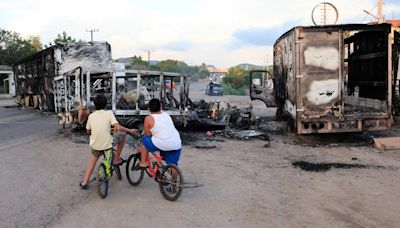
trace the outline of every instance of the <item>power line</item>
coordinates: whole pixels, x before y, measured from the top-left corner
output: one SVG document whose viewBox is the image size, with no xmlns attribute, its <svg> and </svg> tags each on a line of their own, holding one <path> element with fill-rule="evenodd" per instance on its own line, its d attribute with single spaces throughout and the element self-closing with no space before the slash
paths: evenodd
<svg viewBox="0 0 400 228">
<path fill-rule="evenodd" d="M 377 1 L 373 8 L 366 12 L 371 12 L 372 11 L 377 7 L 378 3 Z M 369 16 L 371 15 L 367 14 L 361 21 L 362 24 L 364 20 Z"/>
</svg>

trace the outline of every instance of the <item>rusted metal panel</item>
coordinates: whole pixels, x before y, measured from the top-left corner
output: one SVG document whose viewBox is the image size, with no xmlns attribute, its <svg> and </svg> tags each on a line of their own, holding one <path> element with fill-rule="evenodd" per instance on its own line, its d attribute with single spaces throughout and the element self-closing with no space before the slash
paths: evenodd
<svg viewBox="0 0 400 228">
<path fill-rule="evenodd" d="M 339 72 L 341 68 L 340 58 L 339 41 L 340 36 L 338 31 L 334 32 L 316 32 L 304 30 L 300 30 L 297 39 L 301 42 L 298 42 L 299 50 L 299 55 L 297 60 L 299 63 L 298 74 L 302 75 L 302 77 L 297 79 L 299 84 L 299 90 L 297 94 L 297 107 L 304 110 L 299 117 L 302 119 L 309 119 L 307 118 L 330 116 L 334 114 L 330 110 L 336 106 L 340 105 L 339 96 L 341 92 L 339 84 Z"/>
<path fill-rule="evenodd" d="M 296 118 L 296 76 L 298 76 L 296 70 L 296 60 L 295 62 L 296 53 L 295 34 L 293 30 L 283 38 L 276 43 L 274 47 L 274 87 L 275 103 L 278 108 L 282 108 L 285 107 L 289 114 L 291 114 L 292 118 Z"/>
</svg>

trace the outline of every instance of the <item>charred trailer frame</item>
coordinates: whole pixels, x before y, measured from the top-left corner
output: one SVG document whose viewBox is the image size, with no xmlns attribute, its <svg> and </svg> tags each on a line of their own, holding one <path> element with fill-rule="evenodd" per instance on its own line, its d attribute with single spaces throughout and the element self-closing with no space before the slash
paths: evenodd
<svg viewBox="0 0 400 228">
<path fill-rule="evenodd" d="M 13 68 L 14 72 L 14 78 L 16 89 L 16 101 L 20 106 L 39 108 L 46 111 L 55 111 L 54 102 L 54 95 L 52 89 L 52 83 L 53 79 L 57 74 L 57 64 L 54 57 L 54 51 L 55 47 L 50 47 L 23 59 L 14 64 Z M 34 103 L 31 106 L 30 103 Z"/>
<path fill-rule="evenodd" d="M 394 38 L 399 36 L 389 24 L 366 25 L 362 24 L 341 25 L 308 27 L 295 27 L 281 36 L 274 45 L 274 69 L 273 74 L 275 103 L 278 108 L 277 113 L 283 113 L 288 115 L 292 125 L 298 134 L 349 132 L 384 130 L 390 129 L 392 117 L 392 107 L 394 83 L 397 79 L 397 72 L 391 70 L 398 66 L 398 47 Z"/>
<path fill-rule="evenodd" d="M 111 46 L 106 42 L 92 42 L 88 43 L 74 43 L 58 44 L 30 56 L 17 62 L 14 66 L 15 78 L 17 90 L 17 101 L 21 105 L 28 107 L 29 99 L 33 98 L 34 108 L 57 113 L 60 118 L 60 124 L 71 123 L 75 123 L 77 119 L 80 124 L 85 121 L 92 105 L 93 96 L 98 92 L 108 94 L 111 101 L 111 83 L 113 72 L 113 68 L 111 54 Z"/>
<path fill-rule="evenodd" d="M 125 70 L 125 73 L 121 75 L 113 74 L 112 85 L 112 96 L 111 109 L 117 118 L 124 126 L 131 127 L 137 127 L 143 123 L 145 116 L 150 115 L 146 107 L 151 98 L 158 98 L 161 102 L 163 111 L 170 114 L 175 124 L 186 126 L 188 119 L 188 110 L 190 102 L 189 95 L 189 86 L 190 76 L 186 74 L 156 71 L 136 70 Z"/>
</svg>

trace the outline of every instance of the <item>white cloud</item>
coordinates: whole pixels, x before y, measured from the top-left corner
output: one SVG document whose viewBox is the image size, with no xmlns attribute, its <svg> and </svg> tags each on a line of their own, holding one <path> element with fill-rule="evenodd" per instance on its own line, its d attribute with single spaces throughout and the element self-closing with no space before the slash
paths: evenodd
<svg viewBox="0 0 400 228">
<path fill-rule="evenodd" d="M 289 0 L 280 2 L 269 0 L 201 0 L 137 1 L 122 0 L 118 1 L 98 0 L 71 0 L 67 1 L 55 0 L 2 0 L 0 4 L 0 27 L 16 31 L 24 35 L 39 35 L 42 39 L 43 43 L 47 43 L 55 38 L 57 34 L 65 31 L 75 38 L 89 40 L 91 35 L 85 29 L 96 28 L 100 30 L 94 34 L 95 40 L 101 40 L 108 41 L 112 46 L 114 58 L 143 54 L 146 49 L 154 50 L 154 59 L 178 59 L 194 64 L 207 63 L 225 67 L 245 62 L 257 64 L 261 64 L 267 54 L 272 55 L 272 50 L 267 43 L 263 46 L 249 46 L 233 47 L 229 45 L 233 40 L 233 35 L 236 31 L 251 28 L 279 26 L 287 21 L 298 21 L 303 25 L 311 25 L 311 10 L 320 0 L 299 1 Z M 337 6 L 340 16 L 339 22 L 346 23 L 360 23 L 365 14 L 361 11 L 371 9 L 376 1 L 368 0 L 338 0 L 333 2 Z M 189 44 L 188 48 L 183 47 L 167 49 L 169 44 L 180 42 Z M 399 4 L 386 4 L 385 12 L 392 12 L 386 8 L 392 8 L 396 11 L 400 11 Z M 12 13 L 13 18 L 1 17 L 2 12 Z"/>
</svg>

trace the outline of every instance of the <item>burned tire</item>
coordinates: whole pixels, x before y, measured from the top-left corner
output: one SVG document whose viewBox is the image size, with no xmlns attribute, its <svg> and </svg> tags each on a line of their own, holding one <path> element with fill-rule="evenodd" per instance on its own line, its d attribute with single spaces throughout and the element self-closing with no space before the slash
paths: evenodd
<svg viewBox="0 0 400 228">
<path fill-rule="evenodd" d="M 287 114 L 285 112 L 283 107 L 278 107 L 276 111 L 276 113 L 275 117 L 276 121 L 286 121 L 287 119 Z"/>
<path fill-rule="evenodd" d="M 132 186 L 136 186 L 140 184 L 142 182 L 144 175 L 144 170 L 139 168 L 140 169 L 138 169 L 140 158 L 140 154 L 132 154 L 129 158 L 126 165 L 126 176 L 128 181 Z"/>
<path fill-rule="evenodd" d="M 288 117 L 286 121 L 287 121 L 288 131 L 290 133 L 295 133 L 297 129 L 295 120 L 293 118 L 289 117 Z"/>
<path fill-rule="evenodd" d="M 168 165 L 162 168 L 159 183 L 160 191 L 163 197 L 168 200 L 170 201 L 174 201 L 178 199 L 182 193 L 183 191 L 183 185 L 184 181 L 183 176 L 179 168 L 175 165 Z"/>
<path fill-rule="evenodd" d="M 55 110 L 54 95 L 53 93 L 46 93 L 46 97 L 47 111 L 54 112 Z"/>
<path fill-rule="evenodd" d="M 96 172 L 96 191 L 99 196 L 103 199 L 104 198 L 108 195 L 108 188 L 109 180 L 107 175 L 106 168 L 104 164 L 100 164 L 97 169 Z"/>
</svg>

